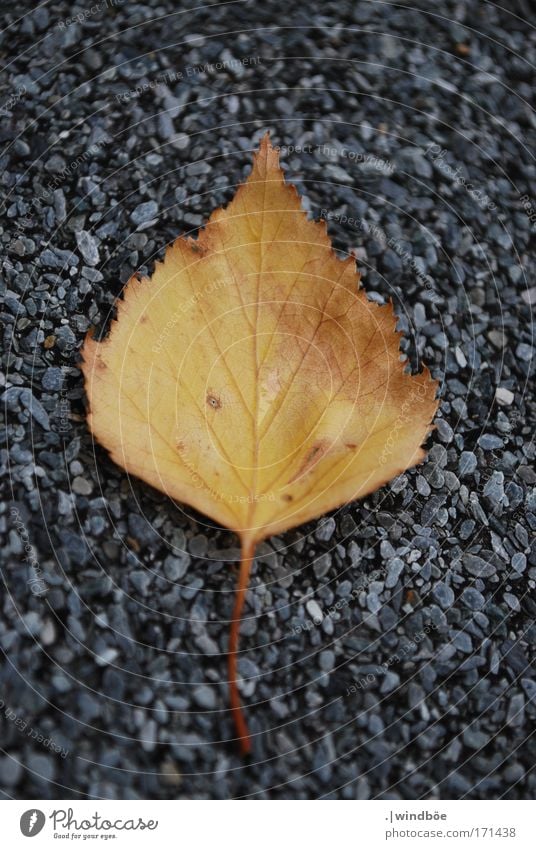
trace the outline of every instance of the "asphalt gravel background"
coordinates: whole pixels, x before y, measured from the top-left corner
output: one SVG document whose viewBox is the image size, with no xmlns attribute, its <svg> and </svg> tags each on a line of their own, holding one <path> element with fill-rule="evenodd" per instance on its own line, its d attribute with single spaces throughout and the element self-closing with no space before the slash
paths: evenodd
<svg viewBox="0 0 536 849">
<path fill-rule="evenodd" d="M 534 798 L 536 507 L 534 459 L 533 330 L 536 199 L 534 86 L 535 22 L 530 3 L 448 2 L 326 2 L 304 6 L 271 1 L 214 4 L 94 2 L 2 3 L 0 122 L 3 365 L 2 378 L 2 560 L 0 785 L 5 798 Z M 426 363 L 440 382 L 441 405 L 426 464 L 397 478 L 373 496 L 260 547 L 242 626 L 241 687 L 254 742 L 253 763 L 245 767 L 237 754 L 227 704 L 225 652 L 236 577 L 236 539 L 121 472 L 88 434 L 77 352 L 90 325 L 105 330 L 122 285 L 134 271 L 147 271 L 179 232 L 195 232 L 214 208 L 228 201 L 250 168 L 252 153 L 267 128 L 312 217 L 325 217 L 337 250 L 356 254 L 370 298 L 395 301 L 411 367 Z"/>
</svg>

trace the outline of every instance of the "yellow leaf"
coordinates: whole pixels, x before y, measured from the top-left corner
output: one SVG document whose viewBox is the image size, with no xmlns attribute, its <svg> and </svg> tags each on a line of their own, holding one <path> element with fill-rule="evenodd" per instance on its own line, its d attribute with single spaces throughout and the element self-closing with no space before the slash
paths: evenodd
<svg viewBox="0 0 536 849">
<path fill-rule="evenodd" d="M 340 260 L 333 251 L 324 222 L 308 221 L 295 188 L 285 183 L 276 152 L 265 135 L 250 175 L 227 207 L 215 210 L 198 239 L 178 238 L 149 279 L 130 279 L 108 337 L 102 344 L 88 337 L 83 348 L 83 367 L 90 406 L 89 424 L 93 433 L 118 465 L 180 502 L 188 504 L 240 535 L 243 556 L 231 632 L 229 657 L 232 707 L 244 751 L 250 748 L 235 685 L 238 626 L 256 544 L 265 537 L 282 532 L 369 493 L 423 459 L 422 445 L 437 407 L 436 387 L 427 369 L 411 377 L 401 360 L 392 304 L 380 306 L 366 299 L 353 259 Z"/>
</svg>

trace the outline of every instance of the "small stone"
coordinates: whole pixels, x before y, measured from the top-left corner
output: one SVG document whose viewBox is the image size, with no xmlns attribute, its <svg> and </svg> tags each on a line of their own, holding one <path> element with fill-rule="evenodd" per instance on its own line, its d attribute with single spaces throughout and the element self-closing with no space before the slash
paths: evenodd
<svg viewBox="0 0 536 849">
<path fill-rule="evenodd" d="M 306 602 L 306 609 L 309 615 L 314 622 L 320 624 L 323 620 L 323 613 L 318 603 L 313 599 L 311 599 Z"/>
<path fill-rule="evenodd" d="M 399 686 L 400 682 L 400 678 L 398 674 L 390 670 L 386 672 L 380 687 L 380 692 L 383 694 L 391 692 Z"/>
<path fill-rule="evenodd" d="M 160 137 L 165 141 L 173 139 L 175 135 L 175 128 L 172 120 L 169 114 L 165 112 L 160 115 L 158 121 L 158 129 Z"/>
<path fill-rule="evenodd" d="M 335 521 L 331 516 L 320 523 L 315 532 L 315 536 L 317 540 L 325 542 L 329 541 L 335 532 L 336 526 Z"/>
<path fill-rule="evenodd" d="M 208 547 L 208 541 L 207 537 L 203 534 L 197 534 L 189 540 L 188 545 L 189 552 L 196 557 L 204 557 L 207 551 Z"/>
<path fill-rule="evenodd" d="M 530 344 L 524 343 L 519 343 L 516 349 L 516 356 L 523 361 L 528 362 L 532 359 L 533 355 L 533 350 Z"/>
<path fill-rule="evenodd" d="M 403 491 L 406 487 L 408 483 L 408 477 L 404 474 L 402 474 L 395 478 L 394 478 L 390 485 L 391 491 L 396 494 Z"/>
<path fill-rule="evenodd" d="M 414 319 L 416 327 L 421 328 L 425 326 L 427 322 L 425 307 L 422 303 L 418 302 L 414 308 Z"/>
<path fill-rule="evenodd" d="M 514 393 L 508 389 L 503 387 L 497 387 L 495 393 L 495 398 L 497 402 L 500 406 L 510 406 L 514 399 Z"/>
<path fill-rule="evenodd" d="M 76 337 L 71 328 L 67 325 L 62 325 L 56 332 L 56 344 L 59 350 L 63 352 L 70 352 L 76 346 Z"/>
<path fill-rule="evenodd" d="M 155 201 L 148 201 L 138 205 L 131 214 L 131 221 L 137 226 L 138 226 L 150 220 L 154 219 L 158 212 L 158 206 Z"/>
<path fill-rule="evenodd" d="M 373 592 L 367 593 L 367 606 L 371 613 L 375 614 L 379 612 L 382 608 L 382 604 L 377 594 Z"/>
<path fill-rule="evenodd" d="M 240 102 L 236 95 L 232 95 L 227 98 L 227 106 L 229 113 L 233 115 L 238 113 Z"/>
<path fill-rule="evenodd" d="M 468 726 L 463 733 L 463 739 L 465 744 L 470 748 L 475 749 L 479 749 L 483 747 L 488 743 L 489 739 L 488 735 L 472 726 Z"/>
<path fill-rule="evenodd" d="M 455 595 L 451 587 L 439 580 L 434 586 L 431 593 L 443 609 L 451 607 L 455 599 Z"/>
<path fill-rule="evenodd" d="M 526 555 L 520 552 L 516 552 L 513 556 L 511 562 L 512 567 L 517 573 L 521 574 L 526 570 L 527 560 Z"/>
<path fill-rule="evenodd" d="M 505 593 L 503 597 L 506 604 L 515 612 L 519 612 L 521 609 L 519 601 L 516 596 L 510 593 Z"/>
<path fill-rule="evenodd" d="M 461 539 L 465 540 L 469 538 L 474 530 L 475 524 L 474 520 L 468 519 L 462 522 L 459 533 Z"/>
<path fill-rule="evenodd" d="M 128 518 L 128 522 L 129 532 L 132 537 L 142 545 L 149 545 L 157 539 L 157 534 L 149 522 L 145 517 L 135 513 L 131 513 Z"/>
<path fill-rule="evenodd" d="M 428 462 L 423 469 L 423 473 L 431 487 L 435 489 L 440 489 L 444 484 L 444 475 L 437 463 Z"/>
<path fill-rule="evenodd" d="M 59 367 L 48 367 L 43 374 L 42 383 L 43 388 L 49 391 L 57 391 L 61 390 L 63 383 L 63 370 Z"/>
<path fill-rule="evenodd" d="M 147 752 L 151 752 L 155 750 L 157 737 L 157 722 L 152 718 L 147 720 L 140 731 L 140 741 L 142 749 Z"/>
<path fill-rule="evenodd" d="M 14 758 L 7 755 L 0 758 L 0 784 L 12 787 L 18 783 L 22 776 L 24 771 L 23 766 Z"/>
<path fill-rule="evenodd" d="M 436 424 L 437 429 L 440 440 L 445 443 L 450 443 L 454 437 L 454 433 L 451 427 L 445 419 L 439 418 Z"/>
<path fill-rule="evenodd" d="M 87 496 L 91 494 L 93 489 L 92 483 L 86 479 L 80 476 L 78 476 L 73 479 L 72 485 L 72 489 L 74 493 L 78 495 Z"/>
<path fill-rule="evenodd" d="M 169 555 L 164 562 L 164 572 L 167 578 L 171 581 L 180 581 L 185 576 L 191 561 L 190 555 L 186 552 L 182 552 L 178 555 Z"/>
<path fill-rule="evenodd" d="M 521 685 L 529 701 L 536 703 L 536 681 L 532 679 L 526 678 L 521 679 Z"/>
<path fill-rule="evenodd" d="M 483 525 L 488 526 L 489 522 L 487 517 L 481 505 L 478 497 L 475 492 L 471 492 L 469 496 L 469 507 L 473 515 L 477 521 L 482 523 Z"/>
<path fill-rule="evenodd" d="M 431 493 L 431 488 L 429 484 L 426 480 L 422 475 L 418 475 L 416 481 L 416 487 L 419 494 L 425 497 L 429 496 Z"/>
<path fill-rule="evenodd" d="M 106 647 L 100 654 L 96 655 L 95 660 L 98 666 L 107 666 L 113 663 L 118 656 L 118 650 L 112 647 Z"/>
<path fill-rule="evenodd" d="M 97 243 L 94 237 L 87 231 L 82 231 L 76 233 L 76 239 L 78 248 L 86 264 L 91 267 L 98 265 L 100 257 Z"/>
<path fill-rule="evenodd" d="M 204 654 L 211 655 L 220 655 L 221 651 L 219 647 L 215 641 L 206 633 L 203 633 L 196 637 L 195 641 L 197 646 Z"/>
<path fill-rule="evenodd" d="M 499 471 L 494 471 L 484 487 L 483 494 L 486 497 L 491 501 L 494 506 L 498 506 L 503 503 L 505 499 L 504 484 L 504 473 Z"/>
<path fill-rule="evenodd" d="M 322 671 L 329 673 L 334 668 L 335 662 L 335 653 L 330 650 L 325 650 L 320 653 L 319 660 L 319 664 Z"/>
<path fill-rule="evenodd" d="M 192 694 L 195 704 L 200 708 L 204 710 L 213 710 L 216 705 L 215 688 L 204 685 L 201 686 L 195 687 Z"/>
<path fill-rule="evenodd" d="M 189 147 L 190 141 L 189 136 L 184 133 L 177 133 L 173 138 L 171 143 L 174 148 L 178 150 L 184 150 Z"/>
<path fill-rule="evenodd" d="M 42 645 L 46 646 L 51 645 L 54 643 L 56 636 L 56 630 L 55 625 L 53 621 L 47 619 L 44 624 L 40 634 L 40 640 Z"/>
<path fill-rule="evenodd" d="M 470 636 L 467 632 L 463 631 L 452 631 L 452 641 L 455 647 L 464 653 L 469 654 L 472 652 L 473 648 L 472 641 Z"/>
<path fill-rule="evenodd" d="M 400 576 L 404 569 L 404 565 L 403 561 L 399 558 L 394 558 L 389 564 L 387 574 L 385 581 L 385 587 L 389 589 L 395 587 L 397 583 Z"/>
<path fill-rule="evenodd" d="M 525 720 L 525 698 L 522 692 L 513 695 L 509 702 L 506 719 L 506 724 L 515 727 L 523 725 Z"/>
<path fill-rule="evenodd" d="M 505 347 L 507 340 L 505 334 L 501 331 L 495 330 L 491 330 L 487 335 L 490 341 L 496 348 L 500 349 Z"/>
<path fill-rule="evenodd" d="M 129 579 L 135 589 L 143 595 L 146 595 L 148 587 L 151 581 L 151 574 L 144 570 L 134 570 L 129 575 Z"/>
<path fill-rule="evenodd" d="M 182 783 L 182 775 L 175 763 L 171 758 L 169 758 L 162 762 L 159 771 L 159 775 L 164 785 L 176 788 Z"/>
<path fill-rule="evenodd" d="M 2 400 L 7 402 L 10 407 L 10 399 L 12 395 L 15 406 L 19 402 L 30 414 L 33 418 L 44 430 L 49 431 L 50 427 L 49 416 L 42 405 L 33 395 L 30 389 L 18 387 L 10 387 L 2 396 Z"/>
<path fill-rule="evenodd" d="M 454 351 L 456 360 L 461 369 L 467 367 L 467 361 L 465 356 L 463 352 L 459 346 L 456 346 Z"/>
<path fill-rule="evenodd" d="M 203 580 L 200 576 L 195 578 L 191 579 L 189 584 L 182 586 L 181 593 L 181 597 L 186 600 L 190 600 L 194 598 L 203 586 Z"/>
<path fill-rule="evenodd" d="M 529 289 L 524 290 L 521 295 L 522 300 L 529 306 L 536 304 L 536 286 Z"/>
<path fill-rule="evenodd" d="M 326 576 L 330 570 L 331 566 L 331 558 L 329 554 L 325 553 L 318 557 L 313 564 L 313 568 L 315 575 L 318 579 L 322 578 Z"/>
<path fill-rule="evenodd" d="M 490 577 L 495 574 L 495 567 L 478 556 L 470 554 L 466 554 L 463 558 L 463 565 L 468 572 L 475 577 L 485 578 Z"/>
<path fill-rule="evenodd" d="M 478 438 L 478 443 L 481 448 L 486 451 L 499 449 L 503 447 L 503 439 L 495 435 L 491 434 L 483 434 Z"/>
<path fill-rule="evenodd" d="M 33 773 L 33 777 L 41 782 L 48 783 L 54 779 L 56 772 L 56 766 L 52 756 L 31 752 L 28 754 L 27 765 L 27 769 Z"/>
<path fill-rule="evenodd" d="M 30 146 L 26 142 L 21 139 L 17 139 L 13 145 L 14 152 L 20 157 L 24 158 L 29 155 L 31 151 Z"/>
<path fill-rule="evenodd" d="M 361 776 L 357 782 L 356 797 L 357 800 L 368 800 L 371 794 L 370 785 L 368 780 L 365 776 Z"/>
<path fill-rule="evenodd" d="M 472 475 L 476 469 L 477 465 L 477 459 L 474 453 L 470 451 L 463 451 L 461 455 L 458 467 L 458 472 L 461 477 L 466 477 Z"/>
<path fill-rule="evenodd" d="M 464 604 L 471 610 L 482 610 L 485 605 L 485 600 L 483 595 L 473 587 L 466 587 L 462 593 L 461 598 Z"/>
</svg>

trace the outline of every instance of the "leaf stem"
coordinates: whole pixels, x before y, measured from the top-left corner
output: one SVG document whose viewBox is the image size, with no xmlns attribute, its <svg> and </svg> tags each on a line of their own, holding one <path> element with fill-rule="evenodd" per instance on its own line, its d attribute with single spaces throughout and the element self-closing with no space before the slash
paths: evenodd
<svg viewBox="0 0 536 849">
<path fill-rule="evenodd" d="M 238 582 L 230 629 L 229 640 L 228 665 L 230 704 L 236 730 L 240 743 L 241 752 L 244 757 L 251 753 L 251 742 L 246 722 L 242 710 L 237 685 L 237 655 L 238 649 L 240 620 L 249 583 L 250 572 L 254 557 L 255 543 L 241 541 L 241 558 Z"/>
</svg>

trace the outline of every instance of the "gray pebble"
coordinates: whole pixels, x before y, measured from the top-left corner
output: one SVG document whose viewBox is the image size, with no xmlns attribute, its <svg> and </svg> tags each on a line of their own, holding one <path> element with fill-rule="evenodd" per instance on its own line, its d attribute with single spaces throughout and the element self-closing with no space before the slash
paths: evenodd
<svg viewBox="0 0 536 849">
<path fill-rule="evenodd" d="M 380 688 L 380 693 L 385 694 L 391 692 L 399 686 L 400 682 L 400 678 L 398 674 L 390 670 L 388 670 L 383 678 Z"/>
<path fill-rule="evenodd" d="M 519 601 L 516 596 L 510 593 L 505 593 L 503 597 L 507 605 L 515 612 L 519 612 L 521 609 Z"/>
<path fill-rule="evenodd" d="M 193 689 L 192 693 L 194 701 L 198 707 L 204 710 L 213 710 L 216 706 L 216 691 L 214 687 L 210 687 L 205 685 L 201 685 Z"/>
<path fill-rule="evenodd" d="M 503 439 L 499 437 L 492 434 L 484 434 L 479 437 L 478 442 L 479 446 L 484 450 L 489 451 L 498 449 L 503 447 Z"/>
<path fill-rule="evenodd" d="M 505 499 L 504 484 L 504 473 L 499 471 L 494 471 L 484 487 L 483 493 L 485 497 L 487 497 L 494 506 L 498 506 L 503 503 Z"/>
<path fill-rule="evenodd" d="M 519 343 L 516 348 L 516 356 L 523 361 L 528 362 L 532 359 L 533 355 L 533 349 L 529 344 L 525 343 Z"/>
<path fill-rule="evenodd" d="M 147 594 L 148 587 L 151 582 L 152 575 L 147 570 L 136 570 L 129 573 L 129 579 L 135 589 L 143 595 Z"/>
<path fill-rule="evenodd" d="M 63 382 L 63 372 L 61 368 L 57 367 L 48 367 L 43 374 L 42 383 L 43 388 L 49 391 L 58 391 L 62 388 Z"/>
<path fill-rule="evenodd" d="M 164 572 L 167 578 L 171 581 L 180 581 L 187 573 L 191 560 L 190 555 L 186 552 L 182 552 L 178 555 L 168 555 L 164 562 Z"/>
<path fill-rule="evenodd" d="M 306 602 L 306 609 L 313 622 L 318 623 L 322 622 L 323 618 L 323 614 L 322 610 L 319 605 L 314 599 L 311 599 Z"/>
<path fill-rule="evenodd" d="M 395 558 L 389 563 L 385 583 L 386 588 L 392 588 L 396 586 L 398 580 L 404 569 L 404 565 L 403 561 L 399 558 Z"/>
<path fill-rule="evenodd" d="M 462 593 L 461 599 L 468 608 L 472 610 L 482 610 L 485 605 L 485 600 L 483 595 L 479 591 L 472 587 L 466 587 Z"/>
<path fill-rule="evenodd" d="M 319 541 L 326 542 L 330 540 L 334 533 L 336 528 L 335 520 L 331 517 L 329 517 L 326 519 L 321 521 L 315 532 L 315 536 Z"/>
<path fill-rule="evenodd" d="M 72 485 L 72 489 L 75 494 L 86 496 L 91 495 L 93 488 L 92 482 L 80 476 L 76 476 L 73 480 Z"/>
<path fill-rule="evenodd" d="M 449 609 L 453 604 L 455 599 L 455 595 L 451 587 L 450 587 L 442 581 L 438 581 L 434 586 L 431 593 L 443 609 Z"/>
<path fill-rule="evenodd" d="M 78 248 L 86 264 L 91 267 L 96 266 L 100 261 L 98 246 L 94 236 L 87 231 L 83 230 L 75 234 Z"/>
<path fill-rule="evenodd" d="M 12 757 L 5 755 L 0 758 L 0 783 L 8 787 L 12 787 L 18 783 L 22 777 L 24 771 L 23 767 L 19 761 L 19 756 L 15 755 Z"/>
<path fill-rule="evenodd" d="M 469 573 L 475 577 L 485 578 L 493 576 L 496 570 L 494 566 L 476 555 L 466 554 L 463 558 L 464 567 Z"/>
<path fill-rule="evenodd" d="M 464 653 L 468 654 L 472 652 L 473 649 L 472 642 L 470 635 L 465 631 L 452 631 L 452 641 L 455 647 Z"/>
<path fill-rule="evenodd" d="M 467 477 L 473 474 L 477 467 L 477 459 L 474 453 L 470 451 L 463 451 L 461 455 L 458 467 L 458 470 L 460 477 Z"/>
<path fill-rule="evenodd" d="M 509 406 L 513 403 L 514 397 L 514 393 L 507 389 L 503 387 L 498 387 L 495 392 L 495 398 L 497 402 L 500 406 Z"/>
<path fill-rule="evenodd" d="M 313 565 L 314 573 L 317 578 L 322 578 L 326 576 L 329 572 L 332 564 L 330 554 L 325 553 L 318 557 L 315 561 Z"/>
<path fill-rule="evenodd" d="M 138 226 L 156 217 L 158 212 L 158 206 L 156 202 L 151 200 L 140 204 L 134 209 L 130 216 L 133 223 Z"/>
<path fill-rule="evenodd" d="M 335 655 L 333 651 L 329 650 L 325 650 L 320 653 L 319 660 L 319 664 L 322 671 L 326 672 L 330 672 L 333 670 L 335 663 Z"/>
<path fill-rule="evenodd" d="M 512 568 L 517 572 L 521 574 L 525 571 L 527 563 L 527 559 L 525 555 L 520 552 L 516 552 L 512 557 L 511 562 Z"/>
</svg>

